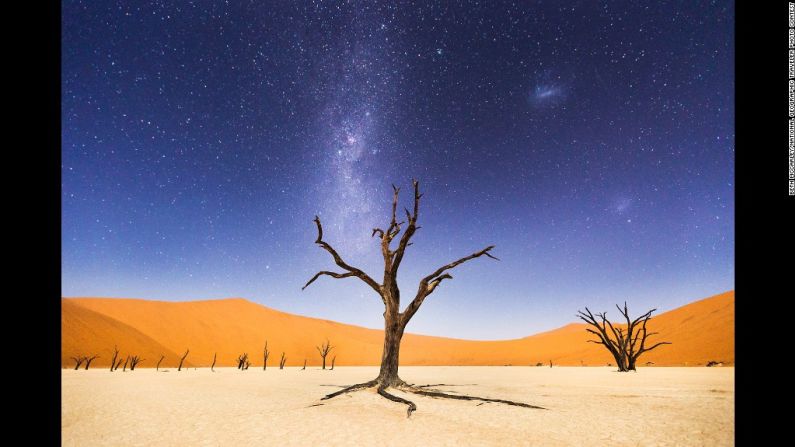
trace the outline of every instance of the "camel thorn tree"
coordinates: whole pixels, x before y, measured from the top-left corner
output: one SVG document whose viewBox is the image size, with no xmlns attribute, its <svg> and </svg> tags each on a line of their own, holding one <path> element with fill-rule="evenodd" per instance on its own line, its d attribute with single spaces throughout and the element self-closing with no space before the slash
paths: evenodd
<svg viewBox="0 0 795 447">
<path fill-rule="evenodd" d="M 114 352 L 110 366 L 110 371 L 112 372 L 114 371 L 114 367 L 116 363 L 118 357 L 119 351 L 116 345 L 114 345 Z"/>
<path fill-rule="evenodd" d="M 263 353 L 264 360 L 263 363 L 263 371 L 265 371 L 267 367 L 267 363 L 269 356 L 268 344 L 267 340 L 266 340 Z"/>
<path fill-rule="evenodd" d="M 302 369 L 303 370 L 307 369 L 306 368 L 306 364 L 307 360 L 305 358 L 304 363 Z"/>
<path fill-rule="evenodd" d="M 330 343 L 328 338 L 325 343 L 320 345 L 321 346 L 316 346 L 316 348 L 322 358 L 322 369 L 325 370 L 326 368 L 326 358 L 329 353 L 334 347 Z"/>
<path fill-rule="evenodd" d="M 188 355 L 189 351 L 187 348 L 185 354 L 181 357 L 178 368 L 178 371 L 181 371 L 184 361 Z"/>
<path fill-rule="evenodd" d="M 287 359 L 284 352 L 281 355 L 281 357 L 279 367 L 280 370 L 283 369 Z"/>
<path fill-rule="evenodd" d="M 126 372 L 126 368 L 128 364 L 128 362 L 130 358 L 129 354 L 125 359 L 123 367 L 123 372 Z"/>
<path fill-rule="evenodd" d="M 95 354 L 94 356 L 88 357 L 85 358 L 86 363 L 85 364 L 85 370 L 88 370 L 90 366 L 90 365 L 96 358 L 100 358 L 100 356 Z"/>
<path fill-rule="evenodd" d="M 331 366 L 330 370 L 333 370 L 334 368 L 336 357 L 335 355 L 332 359 Z"/>
<path fill-rule="evenodd" d="M 371 381 L 350 386 L 325 396 L 322 401 L 342 394 L 368 388 L 376 388 L 379 395 L 389 400 L 408 405 L 407 416 L 417 409 L 413 402 L 386 392 L 389 387 L 424 396 L 465 400 L 476 400 L 488 402 L 496 402 L 530 408 L 542 408 L 528 404 L 471 396 L 453 395 L 409 384 L 400 379 L 398 372 L 400 344 L 406 326 L 419 309 L 427 297 L 431 295 L 444 280 L 452 279 L 449 271 L 459 265 L 482 256 L 499 260 L 489 252 L 495 247 L 491 245 L 440 267 L 420 280 L 416 294 L 409 304 L 401 311 L 400 291 L 398 286 L 397 277 L 407 247 L 411 245 L 411 238 L 420 227 L 417 225 L 421 196 L 418 181 L 413 180 L 413 212 L 405 208 L 406 220 L 399 222 L 397 218 L 397 208 L 400 188 L 393 185 L 393 197 L 391 211 L 391 220 L 386 228 L 374 228 L 371 237 L 378 236 L 384 263 L 384 272 L 382 282 L 378 282 L 362 270 L 347 263 L 331 245 L 323 240 L 323 228 L 319 217 L 315 216 L 314 220 L 317 230 L 316 244 L 330 254 L 336 264 L 343 272 L 320 271 L 310 278 L 302 289 L 306 288 L 323 275 L 338 279 L 345 278 L 358 278 L 374 291 L 384 305 L 384 342 L 379 375 Z M 396 247 L 392 248 L 392 242 L 402 232 Z"/>
<path fill-rule="evenodd" d="M 79 356 L 75 357 L 69 357 L 76 363 L 74 369 L 74 370 L 78 370 L 83 363 L 84 363 L 87 358 L 84 356 Z"/>
<path fill-rule="evenodd" d="M 159 367 L 161 363 L 165 356 L 161 354 L 161 356 L 158 362 L 157 363 L 156 367 L 156 371 L 159 371 Z"/>
<path fill-rule="evenodd" d="M 217 355 L 217 351 L 215 354 L 214 352 L 214 357 L 211 366 L 211 372 L 214 372 L 214 366 L 216 363 Z"/>
<path fill-rule="evenodd" d="M 636 371 L 636 362 L 641 355 L 663 345 L 668 345 L 672 343 L 663 341 L 646 348 L 647 338 L 658 333 L 647 331 L 647 324 L 652 314 L 658 309 L 653 309 L 634 319 L 630 319 L 626 301 L 623 308 L 616 306 L 626 321 L 626 327 L 615 326 L 607 319 L 606 312 L 593 314 L 586 306 L 585 312 L 579 310 L 576 316 L 595 329 L 588 328 L 585 330 L 599 338 L 595 340 L 588 340 L 588 342 L 603 345 L 613 356 L 620 372 Z"/>
<path fill-rule="evenodd" d="M 135 367 L 141 362 L 146 359 L 144 359 L 138 356 L 132 356 L 131 358 L 130 367 L 131 371 L 134 371 Z"/>
<path fill-rule="evenodd" d="M 248 353 L 244 353 L 238 356 L 238 364 L 237 369 L 244 370 L 246 369 L 246 364 L 248 360 Z"/>
</svg>

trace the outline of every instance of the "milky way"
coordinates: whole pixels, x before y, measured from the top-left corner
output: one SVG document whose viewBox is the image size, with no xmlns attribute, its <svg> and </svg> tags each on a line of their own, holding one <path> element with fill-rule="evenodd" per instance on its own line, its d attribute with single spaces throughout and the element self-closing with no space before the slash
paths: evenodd
<svg viewBox="0 0 795 447">
<path fill-rule="evenodd" d="M 300 288 L 315 271 L 334 268 L 327 254 L 315 246 L 314 214 L 322 217 L 328 238 L 350 262 L 378 277 L 380 251 L 370 232 L 387 221 L 392 182 L 408 190 L 412 176 L 420 179 L 425 194 L 416 241 L 408 252 L 399 281 L 406 295 L 416 289 L 416 280 L 443 264 L 492 243 L 501 262 L 477 260 L 460 267 L 411 322 L 410 331 L 450 336 L 484 338 L 517 337 L 570 322 L 578 307 L 605 309 L 625 299 L 635 308 L 669 308 L 734 287 L 734 76 L 734 8 L 732 2 L 517 2 L 278 2 L 98 2 L 68 0 L 63 3 L 62 127 L 63 153 L 62 287 L 65 296 L 122 296 L 176 300 L 239 296 L 282 310 L 374 327 L 381 325 L 381 301 L 355 280 L 320 279 L 303 293 Z"/>
</svg>

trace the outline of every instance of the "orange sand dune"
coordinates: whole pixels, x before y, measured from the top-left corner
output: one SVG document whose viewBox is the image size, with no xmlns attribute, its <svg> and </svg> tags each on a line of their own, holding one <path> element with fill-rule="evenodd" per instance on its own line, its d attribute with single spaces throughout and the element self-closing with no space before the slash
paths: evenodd
<svg viewBox="0 0 795 447">
<path fill-rule="evenodd" d="M 141 354 L 148 359 L 157 359 L 160 352 L 167 356 L 161 366 L 174 367 L 178 361 L 178 354 L 190 349 L 186 364 L 208 367 L 217 351 L 219 365 L 234 365 L 239 354 L 246 351 L 252 360 L 252 367 L 262 367 L 264 343 L 267 339 L 270 352 L 268 367 L 277 365 L 282 352 L 286 353 L 288 366 L 301 366 L 306 358 L 308 366 L 320 365 L 320 358 L 314 347 L 327 338 L 336 346 L 329 358 L 337 355 L 337 365 L 377 365 L 380 361 L 383 337 L 382 331 L 280 312 L 240 298 L 187 302 L 168 302 L 133 299 L 83 298 L 64 298 L 62 302 L 62 358 L 65 366 L 71 364 L 69 357 L 76 354 L 98 353 L 103 357 L 95 361 L 95 365 L 107 365 L 115 343 L 123 353 Z M 401 365 L 531 365 L 552 360 L 557 365 L 604 365 L 614 360 L 602 347 L 586 342 L 590 337 L 582 323 L 573 323 L 558 329 L 515 340 L 493 341 L 476 341 L 406 334 L 402 340 Z M 656 339 L 673 342 L 641 357 L 641 365 L 649 361 L 657 365 L 702 365 L 711 360 L 734 364 L 734 291 L 694 302 L 654 317 L 649 323 L 650 330 L 660 332 Z M 154 362 L 146 361 L 141 366 L 153 366 Z M 614 309 L 609 315 L 619 315 Z"/>
</svg>

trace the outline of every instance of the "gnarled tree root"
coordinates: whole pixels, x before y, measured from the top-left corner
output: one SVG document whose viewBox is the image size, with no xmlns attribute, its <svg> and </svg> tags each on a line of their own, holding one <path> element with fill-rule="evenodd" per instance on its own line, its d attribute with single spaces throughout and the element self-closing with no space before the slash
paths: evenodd
<svg viewBox="0 0 795 447">
<path fill-rule="evenodd" d="M 481 405 L 484 403 L 498 403 L 526 408 L 541 409 L 545 408 L 520 402 L 500 399 L 485 398 L 476 396 L 447 394 L 439 390 L 427 389 L 432 386 L 438 386 L 446 384 L 425 385 L 417 386 L 407 384 L 402 381 L 393 383 L 391 387 L 401 391 L 409 392 L 420 395 L 435 398 L 443 398 L 459 400 L 481 401 Z M 390 386 L 381 385 L 377 379 L 368 382 L 352 385 L 325 396 L 320 400 L 327 400 L 343 394 L 377 386 L 377 393 L 383 397 L 391 401 L 407 405 L 407 417 L 411 416 L 412 412 L 416 411 L 417 407 L 415 403 L 409 400 L 391 394 L 386 391 Z"/>
</svg>

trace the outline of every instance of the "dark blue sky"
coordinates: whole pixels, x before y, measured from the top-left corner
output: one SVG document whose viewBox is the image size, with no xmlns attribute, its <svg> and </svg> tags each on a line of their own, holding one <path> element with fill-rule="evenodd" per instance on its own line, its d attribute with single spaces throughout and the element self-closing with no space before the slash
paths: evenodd
<svg viewBox="0 0 795 447">
<path fill-rule="evenodd" d="M 378 242 L 370 237 L 372 227 L 388 225 L 392 182 L 409 192 L 411 177 L 419 178 L 424 195 L 414 246 L 408 248 L 399 279 L 407 304 L 420 278 L 442 265 L 493 243 L 500 263 L 482 257 L 457 268 L 410 323 L 409 332 L 482 339 L 518 337 L 571 322 L 578 307 L 607 310 L 625 299 L 637 313 L 655 307 L 666 310 L 734 287 L 734 2 L 445 2 L 444 7 L 423 2 L 130 2 L 63 1 L 62 80 L 62 291 L 64 296 L 105 296 L 179 300 L 241 296 L 280 310 L 382 328 L 383 303 L 360 280 L 321 278 L 302 293 L 301 286 L 317 271 L 335 267 L 327 253 L 315 246 L 314 214 L 324 220 L 325 238 L 351 263 L 379 278 L 383 267 Z"/>
</svg>

